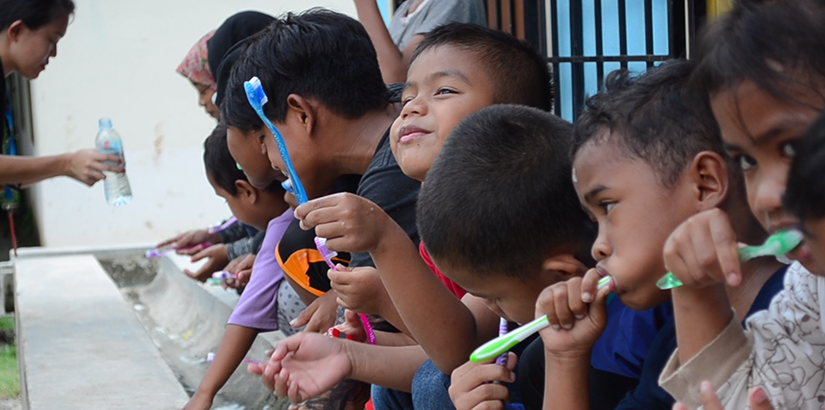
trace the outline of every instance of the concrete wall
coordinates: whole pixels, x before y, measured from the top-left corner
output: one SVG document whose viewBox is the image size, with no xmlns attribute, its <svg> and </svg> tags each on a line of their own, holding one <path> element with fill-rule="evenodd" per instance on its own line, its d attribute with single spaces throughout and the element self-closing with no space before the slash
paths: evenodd
<svg viewBox="0 0 825 410">
<path fill-rule="evenodd" d="M 315 6 L 323 6 L 355 16 L 353 0 L 140 0 L 75 0 L 77 9 L 66 36 L 58 45 L 58 55 L 40 77 L 31 83 L 34 150 L 37 155 L 49 155 L 93 147 L 98 117 L 109 116 L 124 140 L 128 174 L 134 195 L 133 203 L 118 209 L 105 203 L 102 183 L 90 189 L 68 178 L 57 178 L 32 187 L 43 246 L 102 245 L 160 240 L 177 232 L 214 223 L 230 214 L 228 208 L 212 191 L 203 173 L 202 142 L 216 123 L 197 104 L 197 94 L 189 82 L 175 72 L 177 65 L 197 39 L 237 11 L 252 9 L 275 15 L 288 11 L 299 11 Z"/>
</svg>

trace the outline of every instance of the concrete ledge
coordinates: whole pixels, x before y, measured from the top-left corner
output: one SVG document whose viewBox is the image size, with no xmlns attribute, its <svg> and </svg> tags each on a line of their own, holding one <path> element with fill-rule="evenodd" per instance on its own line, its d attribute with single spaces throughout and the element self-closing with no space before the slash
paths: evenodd
<svg viewBox="0 0 825 410">
<path fill-rule="evenodd" d="M 20 258 L 15 261 L 16 305 L 18 329 L 18 358 L 20 365 L 23 406 L 34 410 L 78 409 L 181 409 L 188 397 L 113 282 L 91 254 L 45 258 Z"/>
</svg>

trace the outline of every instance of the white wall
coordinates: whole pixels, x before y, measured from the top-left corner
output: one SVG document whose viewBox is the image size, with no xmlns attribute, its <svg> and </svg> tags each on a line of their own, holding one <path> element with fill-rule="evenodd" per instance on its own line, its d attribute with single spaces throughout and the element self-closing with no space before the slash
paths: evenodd
<svg viewBox="0 0 825 410">
<path fill-rule="evenodd" d="M 212 191 L 203 173 L 202 142 L 216 123 L 197 105 L 197 93 L 188 81 L 174 71 L 192 45 L 206 32 L 217 27 L 225 18 L 238 11 L 253 9 L 277 15 L 287 11 L 299 11 L 315 6 L 323 6 L 355 16 L 353 0 L 231 0 L 75 0 L 77 9 L 66 36 L 58 45 L 58 55 L 32 85 L 33 128 L 36 155 L 49 155 L 93 147 L 98 117 L 109 116 L 124 140 L 128 176 L 131 182 L 134 198 L 131 204 L 118 209 L 105 204 L 102 183 L 90 189 L 68 178 L 56 178 L 33 187 L 43 246 L 102 245 L 160 240 L 181 231 L 214 223 L 229 215 L 228 207 Z"/>
</svg>

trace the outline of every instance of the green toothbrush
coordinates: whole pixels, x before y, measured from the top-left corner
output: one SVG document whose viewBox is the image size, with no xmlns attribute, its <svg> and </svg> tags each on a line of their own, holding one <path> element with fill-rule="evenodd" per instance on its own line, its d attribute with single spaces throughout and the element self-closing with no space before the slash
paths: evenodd
<svg viewBox="0 0 825 410">
<path fill-rule="evenodd" d="M 798 246 L 802 242 L 804 238 L 802 233 L 796 230 L 789 230 L 776 233 L 768 238 L 763 245 L 755 246 L 749 246 L 738 249 L 740 262 L 763 256 L 781 256 L 788 253 Z M 655 285 L 662 290 L 668 290 L 684 285 L 673 273 L 669 272 L 659 280 Z"/>
<path fill-rule="evenodd" d="M 471 354 L 470 359 L 473 362 L 483 362 L 494 358 L 508 351 L 513 347 L 533 334 L 549 326 L 548 320 L 546 316 L 542 316 L 504 335 L 490 341 L 479 347 Z M 598 290 L 610 284 L 612 278 L 609 276 L 605 276 L 598 281 Z"/>
</svg>

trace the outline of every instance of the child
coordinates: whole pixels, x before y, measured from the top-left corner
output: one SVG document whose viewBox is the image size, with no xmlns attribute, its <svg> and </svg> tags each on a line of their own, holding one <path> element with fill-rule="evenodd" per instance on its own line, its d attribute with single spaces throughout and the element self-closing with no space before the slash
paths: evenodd
<svg viewBox="0 0 825 410">
<path fill-rule="evenodd" d="M 533 317 L 535 299 L 543 286 L 583 272 L 586 268 L 579 258 L 586 260 L 591 235 L 590 224 L 579 206 L 569 181 L 571 168 L 567 154 L 571 125 L 543 111 L 523 107 L 502 105 L 485 108 L 467 117 L 450 135 L 428 173 L 418 200 L 418 223 L 428 250 L 436 265 L 452 280 L 478 298 L 475 312 L 500 315 L 523 324 Z M 398 348 L 341 342 L 315 335 L 300 334 L 280 343 L 266 369 L 249 368 L 263 373 L 265 382 L 279 395 L 287 395 L 296 403 L 320 393 L 327 383 L 347 377 L 409 392 L 413 375 L 425 358 L 420 346 Z M 325 365 L 322 379 L 308 361 L 322 357 Z M 495 337 L 495 327 L 481 330 L 480 339 Z M 438 316 L 429 319 L 449 331 L 451 326 Z M 432 405 L 416 403 L 416 408 L 440 408 Z M 436 283 L 440 291 L 449 292 L 442 284 Z M 421 399 L 439 402 L 437 396 Z M 425 298 L 419 305 L 425 307 L 430 303 Z M 529 238 L 524 232 L 538 233 Z M 504 215 L 519 215 L 515 219 Z"/>
<path fill-rule="evenodd" d="M 505 33 L 469 24 L 448 24 L 428 33 L 414 54 L 402 99 L 404 107 L 393 125 L 390 140 L 395 156 L 405 174 L 422 181 L 450 131 L 467 115 L 485 106 L 503 103 L 517 103 L 550 110 L 552 95 L 547 63 L 530 46 Z M 459 300 L 465 293 L 437 271 L 434 272 L 455 292 L 450 293 L 420 258 L 415 246 L 393 222 L 370 202 L 352 195 L 336 195 L 314 200 L 296 210 L 305 227 L 316 226 L 328 237 L 328 246 L 335 250 L 370 251 L 391 299 L 379 299 L 362 289 L 336 292 L 342 305 L 360 312 L 379 314 L 400 328 L 411 326 L 412 333 L 441 371 L 448 372 L 466 360 L 469 353 L 497 329 L 498 317 L 486 308 L 481 300 L 468 296 L 466 300 L 470 309 Z M 448 379 L 430 364 L 415 379 L 424 382 L 426 371 L 438 379 Z M 329 272 L 334 284 L 356 276 L 345 272 Z M 384 392 L 374 387 L 373 400 L 379 406 Z M 434 323 L 429 312 L 438 312 L 444 322 Z M 418 397 L 436 394 L 424 389 Z M 443 398 L 447 401 L 445 386 L 441 386 Z M 421 383 L 412 385 L 417 392 Z M 424 299 L 429 300 L 425 306 L 419 302 Z M 408 402 L 411 397 L 397 398 Z M 421 246 L 422 256 L 427 254 Z"/>
<path fill-rule="evenodd" d="M 825 214 L 825 160 L 825 114 L 821 114 L 808 130 L 805 137 L 794 146 L 795 157 L 789 174 L 787 191 L 784 197 L 784 202 L 787 208 L 800 219 L 802 229 L 806 234 L 806 243 L 812 253 L 812 258 L 817 264 L 819 268 L 825 270 Z"/>
<path fill-rule="evenodd" d="M 215 33 L 214 29 L 199 39 L 197 43 L 193 46 L 176 69 L 177 72 L 189 80 L 198 92 L 198 104 L 211 116 L 217 120 L 220 116 L 220 111 L 213 101 L 213 97 L 217 89 L 217 85 L 208 64 L 208 52 L 207 43 Z"/>
<path fill-rule="evenodd" d="M 383 79 L 386 84 L 405 82 L 408 67 L 412 54 L 427 33 L 438 27 L 452 22 L 459 23 L 469 23 L 486 26 L 486 19 L 483 1 L 477 0 L 442 0 L 438 1 L 420 0 L 408 0 L 399 5 L 387 28 L 380 13 L 376 0 L 356 0 L 355 4 L 359 20 L 365 27 L 377 52 Z"/>
<path fill-rule="evenodd" d="M 336 180 L 350 174 L 362 175 L 356 194 L 369 199 L 402 226 L 407 236 L 417 242 L 414 209 L 419 183 L 403 174 L 392 155 L 389 139 L 389 128 L 398 110 L 388 102 L 389 93 L 381 78 L 374 50 L 363 26 L 352 18 L 326 10 L 314 9 L 299 15 L 289 14 L 275 21 L 251 42 L 233 69 L 222 109 L 228 128 L 228 146 L 234 157 L 249 156 L 244 150 L 267 153 L 272 168 L 280 175 L 286 168 L 277 149 L 274 138 L 249 104 L 242 83 L 257 75 L 269 99 L 263 111 L 280 131 L 288 148 L 292 162 L 309 198 L 317 198 L 331 191 Z M 367 253 L 352 254 L 350 267 L 370 267 L 373 263 Z M 334 292 L 329 292 L 318 299 L 333 309 L 337 306 Z M 371 282 L 380 285 L 380 278 L 374 276 Z M 304 283 L 303 278 L 293 278 L 294 283 Z"/>
<path fill-rule="evenodd" d="M 0 81 L 0 135 L 3 147 L 12 134 L 6 119 L 8 107 L 5 78 L 16 72 L 30 80 L 36 79 L 46 67 L 50 59 L 56 56 L 56 45 L 66 33 L 69 20 L 76 6 L 72 0 L 0 0 L 0 71 L 4 77 Z M 98 181 L 105 178 L 103 172 L 124 172 L 121 157 L 98 153 L 93 148 L 69 154 L 35 158 L 6 155 L 0 155 L 0 184 L 32 184 L 42 180 L 58 176 L 68 176 L 88 186 L 92 186 Z"/>
<path fill-rule="evenodd" d="M 701 405 L 700 386 L 703 381 L 711 381 L 705 390 L 715 388 L 725 408 L 738 409 L 747 406 L 748 388 L 763 386 L 775 408 L 821 408 L 825 337 L 821 323 L 823 279 L 817 277 L 824 271 L 811 260 L 809 246 L 804 243 L 787 256 L 798 261 L 789 267 L 782 290 L 767 309 L 749 318 L 747 333 L 740 327 L 722 288 L 725 284 L 736 287 L 741 281 L 735 234 L 726 215 L 717 211 L 695 215 L 670 237 L 664 252 L 666 266 L 686 285 L 673 290 L 678 348 L 660 377 L 661 386 L 691 409 Z M 821 52 L 825 44 L 825 12 L 820 1 L 773 1 L 769 2 L 738 2 L 730 13 L 716 22 L 701 43 L 697 76 L 702 89 L 707 92 L 727 151 L 744 172 L 750 209 L 769 234 L 797 225 L 797 219 L 782 208 L 781 200 L 794 151 L 793 142 L 799 139 L 825 107 L 825 61 Z"/>
<path fill-rule="evenodd" d="M 702 96 L 688 88 L 692 67 L 688 61 L 672 61 L 634 79 L 625 71 L 613 72 L 605 81 L 605 89 L 587 102 L 588 110 L 577 120 L 574 147 L 574 185 L 585 210 L 599 223 L 600 233 L 591 251 L 598 262 L 596 270 L 589 272 L 583 280 L 574 280 L 548 288 L 539 300 L 538 314 L 546 314 L 553 328 L 542 332 L 548 373 L 545 390 L 545 404 L 554 403 L 555 408 L 586 408 L 586 367 L 592 345 L 601 334 L 606 319 L 604 301 L 607 291 L 596 294 L 594 285 L 600 276 L 610 275 L 612 291 L 627 305 L 637 310 L 647 309 L 665 302 L 670 293 L 659 290 L 654 284 L 666 273 L 660 253 L 669 234 L 683 221 L 702 210 L 720 208 L 739 216 L 735 223 L 744 241 L 754 243 L 763 241 L 766 234 L 748 211 L 740 175 L 728 169 L 714 119 Z M 670 409 L 675 401 L 657 386 L 656 380 L 674 346 L 675 335 L 672 324 L 660 330 L 646 358 L 639 386 L 618 404 L 619 409 Z M 742 316 L 765 308 L 773 295 L 780 290 L 785 268 L 777 261 L 761 259 L 748 264 L 746 272 L 748 284 L 744 292 L 731 292 Z"/>
<path fill-rule="evenodd" d="M 279 329 L 288 335 L 294 332 L 289 323 L 303 308 L 294 293 L 289 293 L 288 285 L 282 281 L 283 275 L 275 260 L 275 245 L 281 238 L 286 228 L 293 219 L 292 212 L 283 199 L 284 191 L 277 182 L 263 190 L 253 187 L 248 181 L 242 171 L 238 170 L 226 147 L 226 129 L 220 123 L 204 143 L 204 160 L 207 178 L 218 196 L 224 198 L 233 214 L 242 222 L 266 232 L 266 237 L 254 264 L 251 279 L 229 319 L 227 328 L 215 358 L 192 398 L 185 409 L 209 409 L 216 393 L 226 382 L 245 356 L 259 332 Z"/>
</svg>

